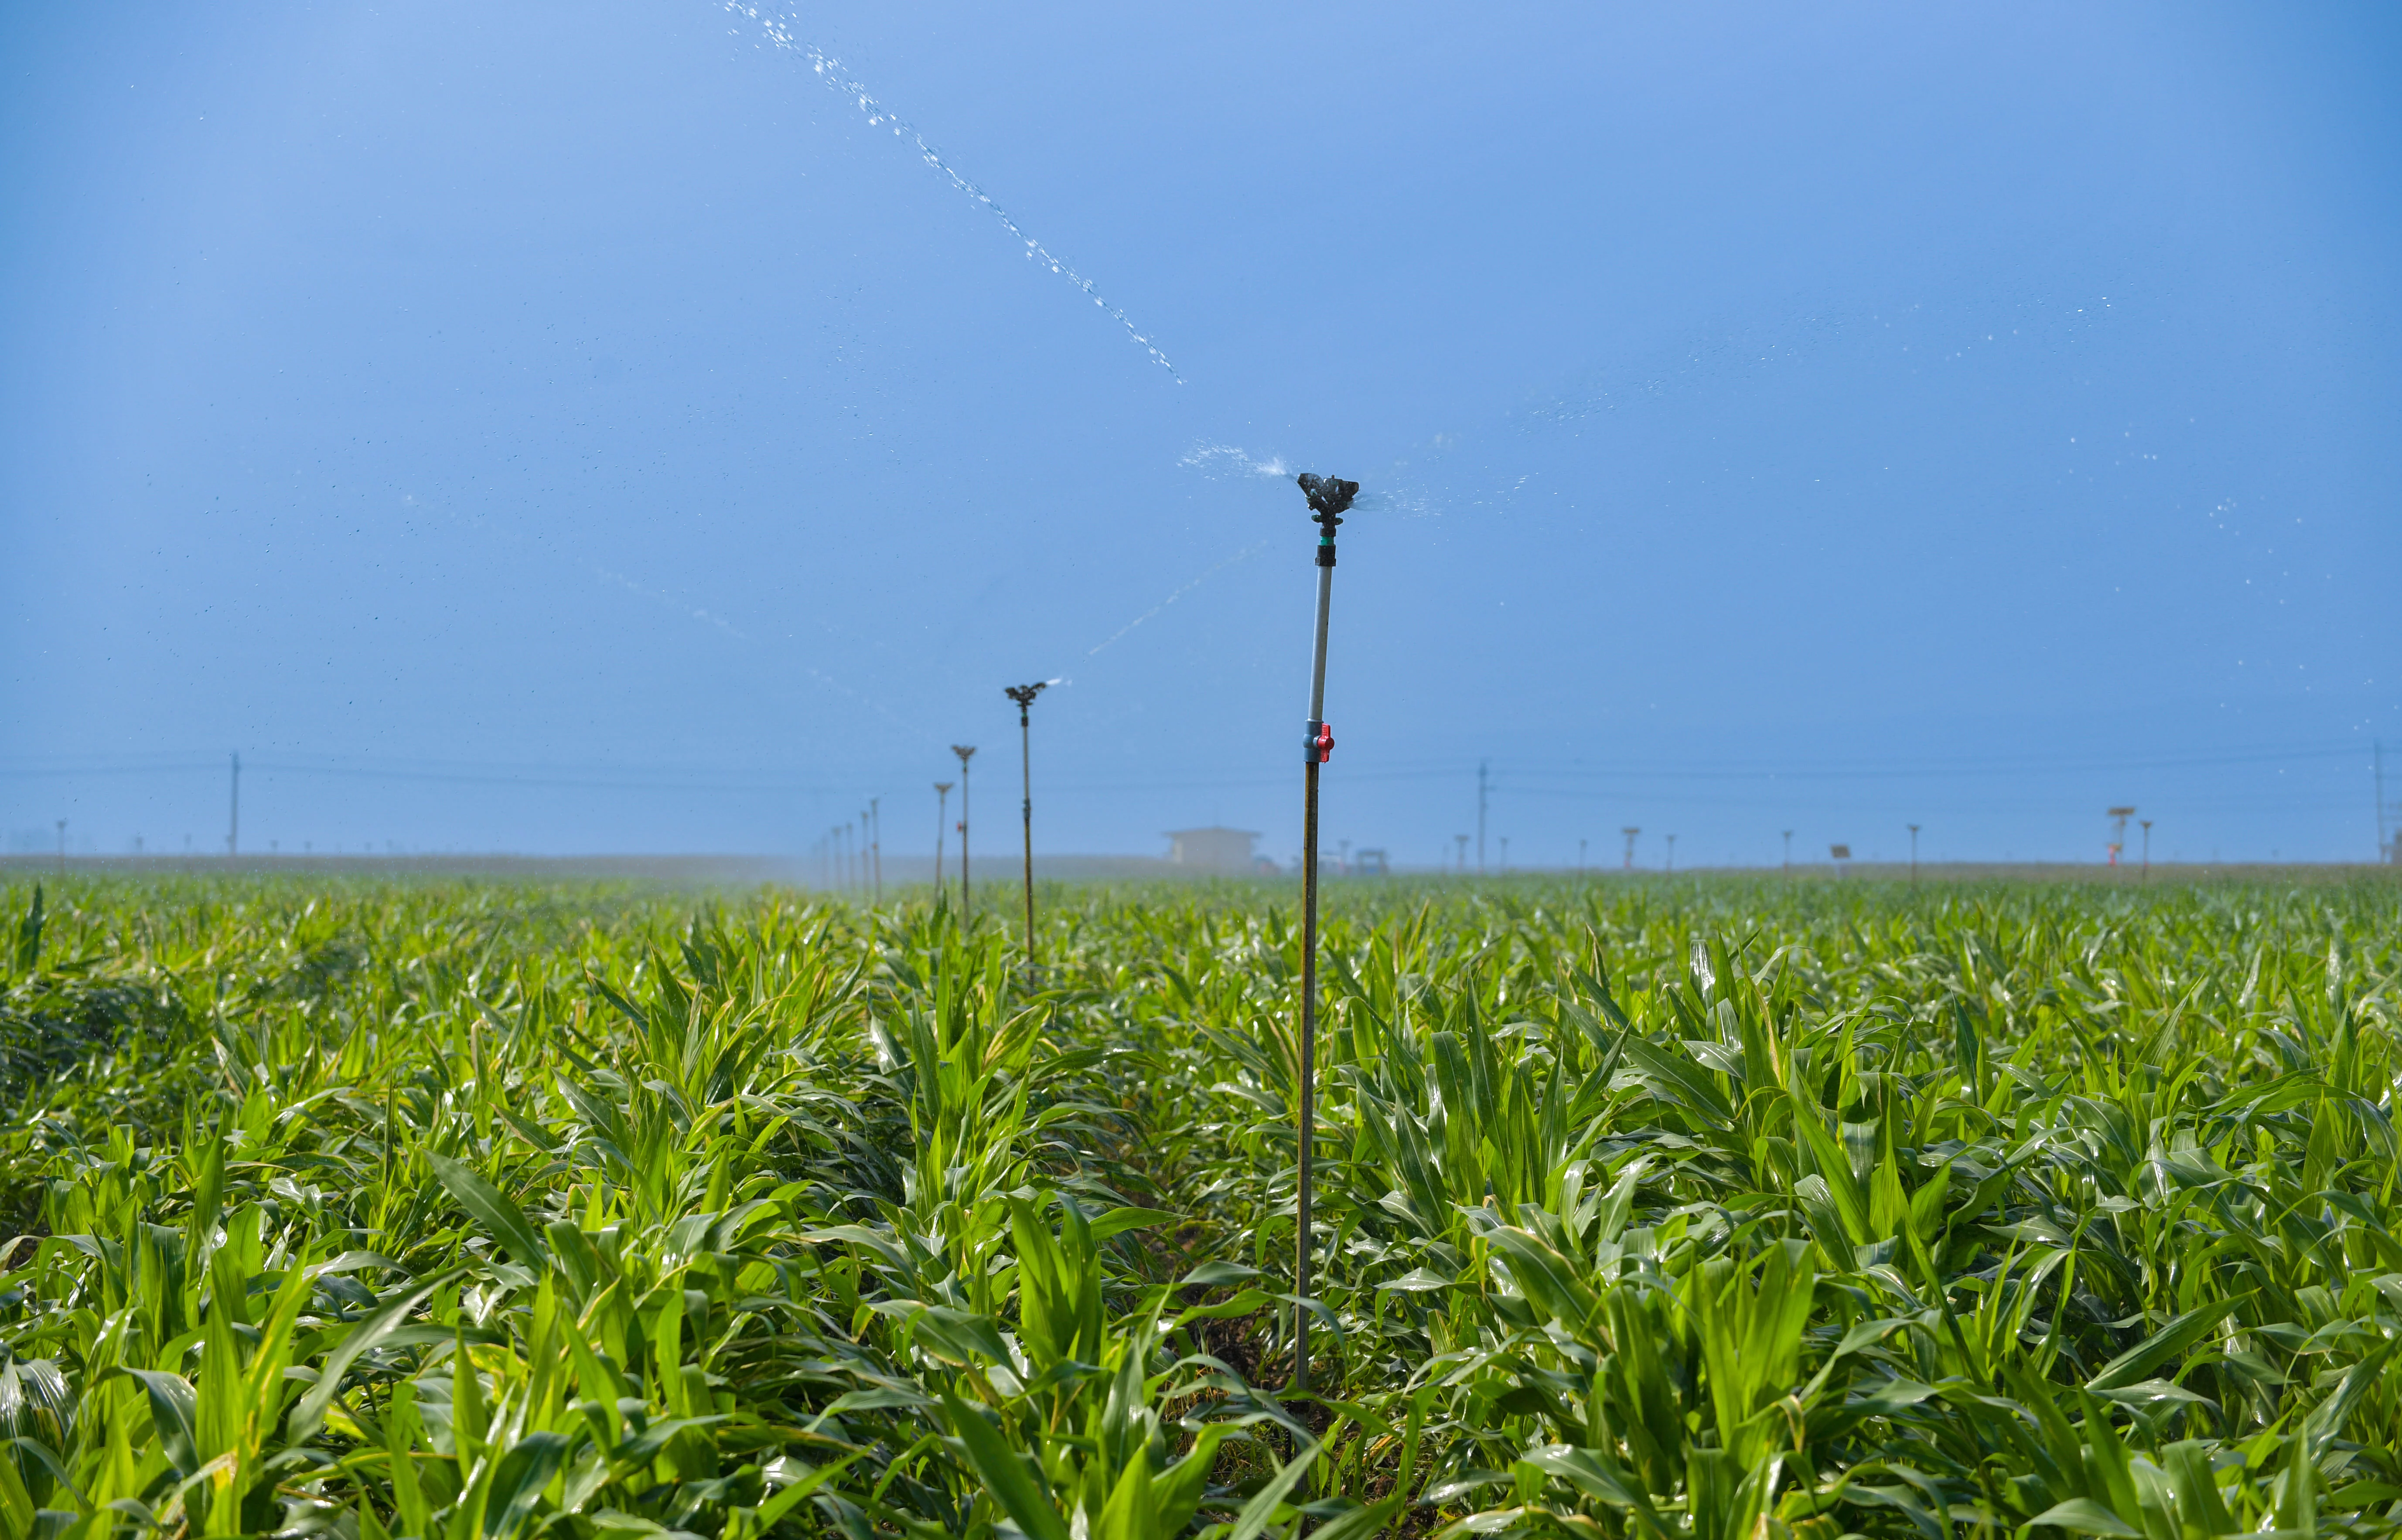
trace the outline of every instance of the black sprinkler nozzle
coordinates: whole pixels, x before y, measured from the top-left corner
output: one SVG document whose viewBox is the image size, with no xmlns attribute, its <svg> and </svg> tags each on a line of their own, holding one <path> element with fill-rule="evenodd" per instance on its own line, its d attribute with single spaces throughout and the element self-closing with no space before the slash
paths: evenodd
<svg viewBox="0 0 2402 1540">
<path fill-rule="evenodd" d="M 1333 477 L 1322 477 L 1311 473 L 1304 473 L 1297 479 L 1316 517 L 1322 522 L 1339 523 L 1341 515 L 1348 510 L 1360 489 L 1359 483 Z"/>
</svg>

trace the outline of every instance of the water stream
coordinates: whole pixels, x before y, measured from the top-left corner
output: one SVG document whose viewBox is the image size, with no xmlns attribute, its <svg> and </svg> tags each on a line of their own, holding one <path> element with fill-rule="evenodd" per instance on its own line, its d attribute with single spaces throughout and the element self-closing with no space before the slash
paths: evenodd
<svg viewBox="0 0 2402 1540">
<path fill-rule="evenodd" d="M 1184 381 L 1168 357 L 1123 310 L 1101 295 L 1093 282 L 1030 235 L 989 194 L 944 158 L 915 127 L 879 102 L 840 62 L 797 35 L 784 15 L 737 0 L 725 0 L 725 9 L 758 23 L 770 45 L 803 58 L 826 85 L 853 103 L 871 127 L 889 128 L 894 136 L 912 141 L 924 163 L 944 175 L 956 189 L 989 212 L 1023 245 L 1025 257 L 1042 264 L 1078 288 L 1120 324 L 1129 337 L 1180 385 Z"/>
</svg>

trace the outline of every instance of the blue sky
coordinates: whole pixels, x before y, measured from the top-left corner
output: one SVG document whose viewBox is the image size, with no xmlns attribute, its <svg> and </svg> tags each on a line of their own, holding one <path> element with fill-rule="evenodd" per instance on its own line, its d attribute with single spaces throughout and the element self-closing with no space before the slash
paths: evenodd
<svg viewBox="0 0 2402 1540">
<path fill-rule="evenodd" d="M 1153 852 L 1160 830 L 1223 820 L 1296 846 L 1313 532 L 1281 465 L 1361 480 L 1336 585 L 1326 834 L 1428 864 L 1473 827 L 1480 761 L 1512 865 L 1613 859 L 1627 824 L 1645 863 L 1767 862 L 1829 845 L 1936 859 L 2099 859 L 2109 804 L 2141 806 L 2162 858 L 2360 859 L 2373 853 L 2370 743 L 2402 746 L 2396 491 L 2397 26 L 2373 7 L 1989 7 L 749 8 L 263 5 L 219 12 L 15 7 L 0 18 L 0 832 L 100 851 L 223 846 L 228 752 L 243 753 L 245 847 L 797 852 L 877 795 L 894 852 L 927 845 L 952 742 L 980 743 L 979 847 L 1003 851 L 1017 785 L 1009 682 L 1065 677 L 1035 708 L 1039 847 Z"/>
</svg>

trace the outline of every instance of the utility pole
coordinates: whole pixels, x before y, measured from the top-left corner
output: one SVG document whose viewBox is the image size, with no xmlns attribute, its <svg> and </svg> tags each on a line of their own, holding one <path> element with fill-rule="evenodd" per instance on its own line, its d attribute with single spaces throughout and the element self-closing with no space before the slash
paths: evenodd
<svg viewBox="0 0 2402 1540">
<path fill-rule="evenodd" d="M 1485 873 L 1486 831 L 1488 791 L 1487 762 L 1480 761 L 1478 776 L 1478 817 L 1476 841 L 1477 871 L 1480 876 Z"/>
<path fill-rule="evenodd" d="M 1790 876 L 1790 842 L 1794 832 L 1789 829 L 1782 832 L 1784 849 L 1782 869 L 1784 875 Z"/>
<path fill-rule="evenodd" d="M 1464 876 L 1467 870 L 1467 850 L 1470 836 L 1465 833 L 1461 833 L 1455 836 L 1457 847 L 1456 870 L 1458 873 Z"/>
<path fill-rule="evenodd" d="M 1332 574 L 1336 562 L 1335 532 L 1359 489 L 1358 483 L 1304 473 L 1298 479 L 1320 532 L 1316 553 L 1317 587 L 1310 703 L 1305 743 L 1304 900 L 1300 1051 L 1300 1091 L 1297 1124 L 1297 1212 L 1293 1386 L 1305 1396 L 1309 1384 L 1308 1313 L 1305 1302 L 1312 1297 L 1312 1188 L 1314 1147 L 1314 1044 L 1317 1004 L 1317 900 L 1319 766 L 1330 759 L 1334 741 L 1330 725 L 1323 719 L 1325 672 Z"/>
<path fill-rule="evenodd" d="M 229 858 L 238 855 L 241 764 L 238 751 L 231 754 L 231 786 L 229 825 L 228 839 L 228 853 Z"/>
<path fill-rule="evenodd" d="M 947 793 L 953 782 L 935 782 L 934 787 L 938 793 L 937 842 L 934 850 L 933 873 L 937 902 L 941 898 L 945 888 L 944 867 L 944 842 L 947 828 L 947 816 L 946 812 Z"/>
<path fill-rule="evenodd" d="M 1028 710 L 1032 702 L 1054 680 L 1005 688 L 1004 694 L 1018 706 L 1021 728 L 1022 814 L 1024 835 L 1024 890 L 1026 961 L 1028 990 L 1035 988 L 1034 907 L 1031 866 L 1030 734 Z"/>
<path fill-rule="evenodd" d="M 2142 832 L 2142 865 L 2140 881 L 2148 882 L 2148 855 L 2149 832 L 2154 820 L 2147 818 L 2138 819 Z"/>
<path fill-rule="evenodd" d="M 972 891 L 970 882 L 969 826 L 969 762 L 976 749 L 974 746 L 952 745 L 952 750 L 959 758 L 961 767 L 959 783 L 962 798 L 962 814 L 958 825 L 961 846 L 961 921 L 963 932 L 972 914 Z"/>
<path fill-rule="evenodd" d="M 871 797 L 869 807 L 871 864 L 874 901 L 880 906 L 881 901 L 880 834 L 880 797 Z"/>
<path fill-rule="evenodd" d="M 2381 744 L 2381 740 L 2373 742 L 2373 772 L 2377 818 L 2378 856 L 2380 860 L 2391 863 L 2402 863 L 2402 832 L 2393 831 L 2391 821 L 2394 805 L 2388 802 L 2383 788 Z"/>
<path fill-rule="evenodd" d="M 1623 861 L 1623 870 L 1630 872 L 1634 869 L 1633 860 L 1636 838 L 1641 832 L 1638 826 L 1624 826 L 1621 832 L 1625 840 Z"/>
<path fill-rule="evenodd" d="M 1910 878 L 1912 887 L 1916 887 L 1918 880 L 1918 860 L 1917 856 L 1918 839 L 1921 824 L 1912 823 L 1907 825 L 1911 841 L 1911 859 Z"/>
<path fill-rule="evenodd" d="M 1508 857 L 1509 836 L 1500 836 L 1499 840 L 1500 873 L 1506 875 L 1508 869 Z"/>
<path fill-rule="evenodd" d="M 1675 833 L 1670 833 L 1665 836 L 1666 844 L 1666 858 L 1664 871 L 1673 873 L 1673 863 L 1674 846 L 1677 837 Z"/>
<path fill-rule="evenodd" d="M 1581 874 L 1585 869 L 1586 863 L 1587 839 L 1581 837 L 1579 841 L 1577 869 Z"/>
</svg>

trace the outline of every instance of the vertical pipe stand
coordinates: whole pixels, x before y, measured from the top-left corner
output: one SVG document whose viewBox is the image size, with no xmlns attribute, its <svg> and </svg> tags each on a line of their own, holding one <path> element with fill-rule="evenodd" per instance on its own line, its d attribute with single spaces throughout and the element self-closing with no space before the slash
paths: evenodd
<svg viewBox="0 0 2402 1540">
<path fill-rule="evenodd" d="M 1299 1100 L 1297 1124 L 1297 1180 L 1293 1390 L 1298 1396 L 1309 1394 L 1309 1301 L 1312 1298 L 1315 1090 L 1315 1036 L 1317 1007 L 1318 859 L 1319 768 L 1331 756 L 1334 739 L 1324 719 L 1324 690 L 1332 573 L 1336 562 L 1335 531 L 1359 488 L 1356 483 L 1305 474 L 1298 478 L 1321 530 L 1316 556 L 1318 574 L 1310 705 L 1305 745 L 1305 777 L 1303 853 L 1304 896 Z"/>
</svg>

